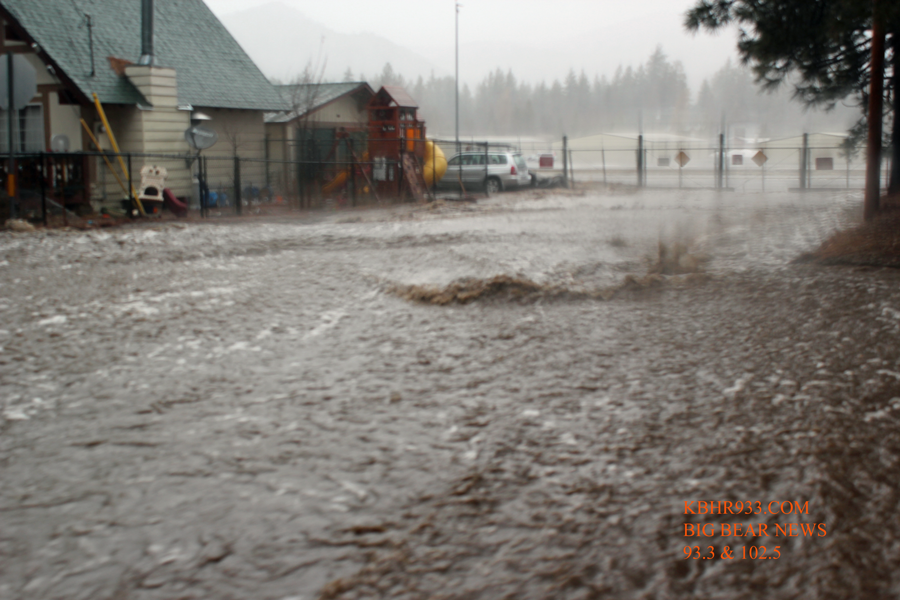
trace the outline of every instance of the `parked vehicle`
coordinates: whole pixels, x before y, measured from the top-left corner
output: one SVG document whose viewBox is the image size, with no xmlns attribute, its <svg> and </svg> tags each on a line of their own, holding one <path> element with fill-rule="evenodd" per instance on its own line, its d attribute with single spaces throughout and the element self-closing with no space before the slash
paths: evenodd
<svg viewBox="0 0 900 600">
<path fill-rule="evenodd" d="M 508 189 L 532 186 L 532 178 L 524 158 L 518 152 L 493 150 L 486 152 L 478 150 L 463 152 L 452 157 L 448 163 L 446 173 L 437 186 L 444 189 L 458 189 L 460 178 L 465 189 L 480 188 L 492 193 Z"/>
</svg>

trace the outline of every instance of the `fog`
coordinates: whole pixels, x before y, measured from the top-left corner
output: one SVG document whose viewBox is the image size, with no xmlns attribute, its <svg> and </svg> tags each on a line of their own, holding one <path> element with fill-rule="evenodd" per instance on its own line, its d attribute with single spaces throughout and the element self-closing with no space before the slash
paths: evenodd
<svg viewBox="0 0 900 600">
<path fill-rule="evenodd" d="M 693 4 L 688 0 L 639 0 L 635 2 L 569 0 L 552 4 L 498 0 L 463 1 L 459 15 L 459 80 L 473 86 L 494 69 L 513 69 L 521 79 L 534 83 L 563 77 L 569 69 L 610 76 L 619 65 L 636 67 L 660 44 L 678 60 L 683 61 L 691 85 L 696 87 L 730 56 L 734 57 L 735 32 L 718 35 L 692 35 L 682 30 L 683 13 Z M 454 1 L 426 2 L 391 0 L 376 3 L 347 0 L 325 3 L 302 0 L 205 0 L 267 75 L 286 78 L 320 53 L 327 57 L 326 76 L 336 79 L 346 68 L 372 75 L 388 61 L 407 77 L 454 75 L 455 22 Z"/>
<path fill-rule="evenodd" d="M 857 107 L 840 105 L 832 111 L 811 110 L 793 100 L 790 85 L 767 93 L 760 92 L 748 68 L 741 65 L 735 51 L 735 32 L 690 35 L 682 26 L 683 15 L 693 2 L 565 3 L 550 8 L 496 1 L 467 4 L 460 9 L 460 133 L 469 137 L 510 136 L 578 137 L 604 132 L 659 132 L 704 138 L 714 137 L 723 129 L 751 139 L 789 137 L 805 132 L 845 132 L 860 117 Z M 266 75 L 276 81 L 368 81 L 375 90 L 382 84 L 403 85 L 420 104 L 420 113 L 433 137 L 450 137 L 455 134 L 454 22 L 453 3 L 410 3 L 397 0 L 378 4 L 379 9 L 349 1 L 326 4 L 298 1 L 206 0 Z"/>
</svg>

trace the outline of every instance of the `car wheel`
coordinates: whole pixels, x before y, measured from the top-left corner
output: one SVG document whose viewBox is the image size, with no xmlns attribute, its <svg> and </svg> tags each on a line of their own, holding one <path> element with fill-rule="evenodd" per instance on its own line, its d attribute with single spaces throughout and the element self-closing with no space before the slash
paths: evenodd
<svg viewBox="0 0 900 600">
<path fill-rule="evenodd" d="M 497 193 L 502 190 L 502 183 L 497 177 L 491 177 L 487 179 L 485 187 L 486 187 L 486 191 L 489 195 Z"/>
</svg>

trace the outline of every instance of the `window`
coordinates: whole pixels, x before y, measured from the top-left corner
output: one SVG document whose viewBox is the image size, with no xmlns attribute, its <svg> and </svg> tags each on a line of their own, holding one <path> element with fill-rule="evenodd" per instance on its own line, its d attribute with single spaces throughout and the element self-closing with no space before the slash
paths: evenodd
<svg viewBox="0 0 900 600">
<path fill-rule="evenodd" d="M 832 170 L 834 169 L 832 157 L 821 157 L 815 159 L 816 170 Z"/>
<path fill-rule="evenodd" d="M 661 157 L 659 158 L 658 159 L 658 167 L 668 167 L 670 164 L 670 158 L 666 157 Z"/>
<path fill-rule="evenodd" d="M 39 105 L 29 105 L 19 111 L 18 118 L 14 118 L 14 150 L 18 153 L 40 152 L 44 150 L 43 107 Z M 0 152 L 6 153 L 9 151 L 8 144 L 8 111 L 0 111 Z"/>
<path fill-rule="evenodd" d="M 736 155 L 732 155 L 732 165 L 742 166 L 743 164 L 743 157 L 742 155 L 734 154 Z"/>
<path fill-rule="evenodd" d="M 448 162 L 448 166 L 456 166 L 460 164 L 460 156 L 455 156 Z"/>
</svg>

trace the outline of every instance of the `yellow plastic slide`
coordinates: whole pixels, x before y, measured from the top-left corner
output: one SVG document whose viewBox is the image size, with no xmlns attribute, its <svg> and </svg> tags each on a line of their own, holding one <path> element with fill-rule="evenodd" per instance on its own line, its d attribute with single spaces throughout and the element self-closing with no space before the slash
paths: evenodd
<svg viewBox="0 0 900 600">
<path fill-rule="evenodd" d="M 440 181 L 446 172 L 447 168 L 447 160 L 442 150 L 433 141 L 427 141 L 425 148 L 423 174 L 423 178 L 425 185 L 430 187 L 433 183 Z M 322 187 L 322 192 L 328 194 L 340 189 L 347 181 L 350 175 L 350 169 L 348 168 L 339 173 Z M 363 161 L 368 161 L 368 151 L 363 156 Z M 431 177 L 435 177 L 434 182 Z"/>
<path fill-rule="evenodd" d="M 349 168 L 340 172 L 330 181 L 322 186 L 322 192 L 328 194 L 340 188 L 348 179 L 350 172 Z"/>
<path fill-rule="evenodd" d="M 432 141 L 427 141 L 426 143 L 424 160 L 423 177 L 425 184 L 430 187 L 433 183 L 440 181 L 446 172 L 447 168 L 447 160 L 442 150 Z"/>
</svg>

